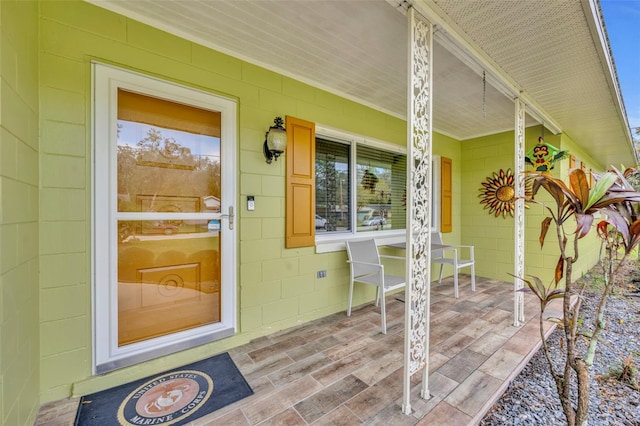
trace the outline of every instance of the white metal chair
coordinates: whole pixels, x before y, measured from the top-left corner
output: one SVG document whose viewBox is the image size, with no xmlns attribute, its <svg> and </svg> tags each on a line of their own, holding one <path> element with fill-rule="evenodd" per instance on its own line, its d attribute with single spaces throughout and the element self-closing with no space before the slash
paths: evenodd
<svg viewBox="0 0 640 426">
<path fill-rule="evenodd" d="M 391 291 L 405 286 L 406 279 L 400 276 L 388 275 L 384 273 L 384 267 L 379 258 L 405 259 L 405 257 L 380 255 L 374 239 L 360 241 L 347 241 L 346 244 L 350 267 L 350 283 L 347 316 L 351 316 L 354 282 L 376 286 L 376 307 L 380 299 L 381 311 L 382 333 L 386 335 L 386 321 L 385 294 Z"/>
<path fill-rule="evenodd" d="M 472 291 L 475 291 L 475 273 L 474 250 L 474 246 L 466 245 L 444 245 L 442 241 L 442 237 L 440 232 L 432 232 L 431 237 L 432 251 L 431 249 L 432 263 L 440 264 L 439 281 L 441 284 L 444 264 L 452 265 L 454 276 L 454 294 L 457 299 L 459 297 L 458 284 L 458 271 L 460 268 L 471 267 L 471 285 Z M 469 258 L 460 258 L 458 249 L 468 249 L 469 254 Z M 452 257 L 447 257 L 447 252 L 452 252 Z"/>
</svg>

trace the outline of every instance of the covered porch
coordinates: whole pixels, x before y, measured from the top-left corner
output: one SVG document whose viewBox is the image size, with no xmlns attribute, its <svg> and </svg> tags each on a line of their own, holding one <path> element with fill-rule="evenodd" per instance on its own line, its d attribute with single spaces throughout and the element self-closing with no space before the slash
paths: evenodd
<svg viewBox="0 0 640 426">
<path fill-rule="evenodd" d="M 187 2 L 92 0 L 2 2 L 2 162 L 0 163 L 2 255 L 0 260 L 0 298 L 4 301 L 0 379 L 4 392 L 1 424 L 32 425 L 41 404 L 46 403 L 37 423 L 50 425 L 72 423 L 78 400 L 62 400 L 70 395 L 85 395 L 230 349 L 257 394 L 199 423 L 325 423 L 334 417 L 368 423 L 444 420 L 453 424 L 479 419 L 539 341 L 532 315 L 537 310 L 529 304 L 522 316 L 528 323 L 514 327 L 514 287 L 507 275 L 545 275 L 553 271 L 558 256 L 547 249 L 541 253 L 535 234 L 542 219 L 539 209 L 504 220 L 486 214 L 478 199 L 478 189 L 487 176 L 511 168 L 516 177 L 524 166 L 524 152 L 546 133 L 548 141 L 576 157 L 555 169 L 561 177 L 574 167 L 597 171 L 636 158 L 598 1 L 510 2 L 497 8 L 492 0 L 192 1 Z M 185 339 L 174 334 L 146 339 L 125 355 L 115 336 L 120 323 L 116 253 L 128 238 L 115 225 L 133 219 L 194 221 L 201 209 L 215 221 L 202 232 L 225 230 L 221 261 L 190 260 L 190 250 L 178 253 L 186 262 L 142 252 L 129 272 L 155 273 L 170 265 L 199 265 L 183 269 L 196 278 L 200 263 L 218 274 L 224 287 L 226 322 L 214 321 L 211 329 L 191 327 Z M 224 164 L 209 175 L 220 175 L 202 194 L 144 189 L 126 192 L 116 173 L 118 147 L 117 89 L 133 92 L 221 115 Z M 350 178 L 350 231 L 314 231 L 314 191 L 309 190 L 303 216 L 307 217 L 303 244 L 290 248 L 286 206 L 296 205 L 286 193 L 293 173 L 285 163 L 294 156 L 291 142 L 280 161 L 265 162 L 265 131 L 276 116 L 309 123 L 308 129 L 318 127 L 325 142 L 338 142 L 353 167 L 343 173 Z M 408 259 L 424 261 L 422 267 L 407 267 L 411 305 L 389 298 L 390 334 L 378 333 L 378 311 L 366 304 L 350 318 L 344 316 L 347 284 L 344 241 L 371 237 L 391 243 L 406 237 Z M 378 188 L 379 201 L 358 202 L 358 192 L 371 192 L 370 181 L 357 178 L 358 152 L 388 155 L 389 164 L 409 164 L 390 202 L 407 223 L 387 223 L 392 229 L 358 229 L 357 206 L 368 205 L 372 214 L 394 185 Z M 477 249 L 477 274 L 493 280 L 478 280 L 478 292 L 470 295 L 462 284 L 462 298 L 453 300 L 451 284 L 429 288 L 429 229 L 447 233 L 444 243 L 473 245 Z M 191 225 L 176 233 L 176 224 L 150 236 L 173 249 L 173 239 L 196 233 Z M 132 83 L 96 86 L 96 64 Z M 175 201 L 178 212 L 150 209 L 148 194 Z M 317 174 L 313 156 L 318 148 L 304 150 L 308 163 L 305 185 L 312 189 Z M 445 197 L 450 217 L 442 227 L 433 198 Z M 435 157 L 450 159 L 451 172 L 438 178 Z M 220 200 L 220 212 L 205 212 L 208 196 Z M 584 267 L 597 258 L 597 243 L 584 255 Z M 169 157 L 188 153 L 167 142 Z M 120 211 L 119 200 L 141 200 Z M 412 244 L 411 230 L 419 229 L 419 244 Z M 200 95 L 223 104 L 202 104 Z M 157 167 L 141 156 L 140 167 Z M 314 132 L 302 146 L 314 147 Z"/>
<path fill-rule="evenodd" d="M 477 276 L 476 293 L 470 290 L 470 275 L 460 275 L 460 298 L 454 299 L 452 277 L 431 285 L 431 322 L 429 368 L 431 399 L 420 399 L 421 377 L 419 372 L 412 377 L 412 412 L 409 416 L 402 413 L 404 314 L 403 292 L 387 295 L 387 335 L 380 334 L 380 311 L 371 302 L 357 307 L 350 318 L 341 312 L 255 340 L 231 350 L 231 355 L 254 391 L 254 395 L 194 421 L 192 425 L 323 424 L 403 424 L 455 425 L 477 424 L 541 345 L 538 329 L 538 302 L 532 294 L 525 294 L 525 324 L 521 327 L 513 327 L 513 284 Z M 36 425 L 72 425 L 79 399 L 70 399 L 47 404 L 41 408 Z M 546 335 L 552 332 L 556 325 L 546 322 Z M 545 314 L 558 317 L 560 311 Z"/>
</svg>

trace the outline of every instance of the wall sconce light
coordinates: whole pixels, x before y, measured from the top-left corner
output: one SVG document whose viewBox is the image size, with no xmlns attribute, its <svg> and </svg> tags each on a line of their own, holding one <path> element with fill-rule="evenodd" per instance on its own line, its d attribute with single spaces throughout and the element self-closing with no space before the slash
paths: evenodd
<svg viewBox="0 0 640 426">
<path fill-rule="evenodd" d="M 278 158 L 285 150 L 287 142 L 287 136 L 285 128 L 283 126 L 284 122 L 281 117 L 276 117 L 274 120 L 274 126 L 270 126 L 269 130 L 265 133 L 265 141 L 263 147 L 263 152 L 267 163 L 271 164 L 272 160 L 277 160 Z"/>
</svg>

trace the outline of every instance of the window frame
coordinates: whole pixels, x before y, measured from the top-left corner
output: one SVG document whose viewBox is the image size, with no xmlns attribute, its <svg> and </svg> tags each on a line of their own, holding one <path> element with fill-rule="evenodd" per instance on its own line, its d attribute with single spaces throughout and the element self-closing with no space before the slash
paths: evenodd
<svg viewBox="0 0 640 426">
<path fill-rule="evenodd" d="M 355 188 L 357 179 L 357 146 L 360 144 L 386 151 L 407 155 L 406 147 L 352 133 L 327 126 L 316 124 L 316 137 L 344 144 L 350 146 L 350 184 L 352 189 L 349 201 L 351 207 L 357 205 L 357 193 Z M 348 231 L 334 232 L 327 234 L 315 235 L 315 245 L 317 253 L 322 253 L 345 250 L 345 241 L 361 239 L 365 236 L 375 239 L 383 244 L 392 244 L 406 241 L 406 229 L 401 229 L 382 231 L 370 231 L 358 233 L 356 227 Z M 441 230 L 441 155 L 433 153 L 431 162 L 432 170 L 432 215 L 431 232 L 437 232 Z M 351 223 L 355 224 L 357 220 L 357 209 L 350 208 Z"/>
<path fill-rule="evenodd" d="M 391 244 L 405 241 L 406 235 L 406 229 L 368 231 L 357 233 L 357 211 L 354 207 L 357 203 L 356 183 L 357 179 L 357 148 L 359 144 L 384 151 L 400 154 L 407 156 L 407 147 L 337 129 L 327 126 L 316 124 L 316 139 L 320 138 L 344 144 L 350 146 L 349 178 L 351 191 L 349 200 L 350 206 L 350 223 L 354 224 L 350 231 L 339 231 L 315 236 L 316 253 L 321 253 L 345 250 L 345 241 L 361 239 L 366 236 L 366 238 L 373 238 L 386 244 Z"/>
</svg>

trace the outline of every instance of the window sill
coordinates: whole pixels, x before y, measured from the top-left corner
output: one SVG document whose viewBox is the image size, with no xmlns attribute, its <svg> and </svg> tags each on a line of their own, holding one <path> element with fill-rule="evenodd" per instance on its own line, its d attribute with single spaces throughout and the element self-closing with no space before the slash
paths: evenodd
<svg viewBox="0 0 640 426">
<path fill-rule="evenodd" d="M 406 230 L 400 229 L 402 230 L 384 231 L 374 231 L 356 234 L 350 233 L 335 234 L 331 235 L 316 236 L 315 243 L 316 253 L 326 253 L 340 251 L 346 250 L 345 241 L 349 241 L 362 240 L 374 238 L 378 246 L 405 242 L 406 238 Z"/>
</svg>

